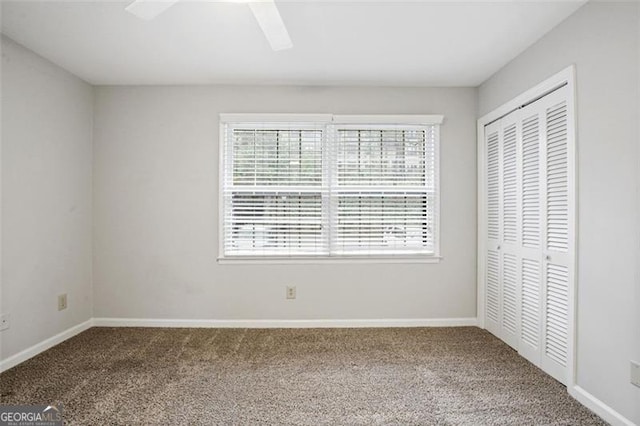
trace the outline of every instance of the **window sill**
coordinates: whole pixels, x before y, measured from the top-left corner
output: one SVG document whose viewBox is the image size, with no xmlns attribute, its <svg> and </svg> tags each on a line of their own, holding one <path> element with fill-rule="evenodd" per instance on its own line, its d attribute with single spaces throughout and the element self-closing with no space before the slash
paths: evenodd
<svg viewBox="0 0 640 426">
<path fill-rule="evenodd" d="M 293 257 L 251 257 L 240 256 L 236 257 L 222 257 L 217 259 L 218 264 L 319 264 L 430 264 L 439 263 L 444 259 L 439 256 L 333 256 L 335 257 L 323 256 Z"/>
</svg>

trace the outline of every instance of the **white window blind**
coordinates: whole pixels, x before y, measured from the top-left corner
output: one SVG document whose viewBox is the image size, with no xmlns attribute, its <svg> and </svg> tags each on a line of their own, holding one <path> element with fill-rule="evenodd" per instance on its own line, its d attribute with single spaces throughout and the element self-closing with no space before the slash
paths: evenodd
<svg viewBox="0 0 640 426">
<path fill-rule="evenodd" d="M 324 254 L 328 253 L 325 219 L 323 212 L 323 197 L 324 189 L 323 164 L 324 126 L 295 123 L 240 123 L 225 126 L 225 150 L 223 187 L 224 207 L 223 219 L 224 235 L 224 256 L 262 256 Z"/>
<path fill-rule="evenodd" d="M 330 165 L 332 170 L 331 201 L 331 220 L 332 250 L 337 254 L 434 254 L 435 200 L 435 126 L 392 126 L 388 125 L 370 126 L 357 125 L 351 126 L 337 124 L 334 129 L 334 140 L 331 144 L 334 155 Z"/>
<path fill-rule="evenodd" d="M 317 256 L 321 257 L 411 255 L 437 256 L 438 148 L 439 121 L 427 116 L 434 123 L 414 124 L 417 118 L 409 116 L 408 124 L 384 123 L 382 116 L 369 125 L 358 119 L 348 123 L 326 121 L 321 115 L 319 120 L 310 121 L 277 119 L 243 121 L 234 116 L 234 121 L 221 119 L 223 144 L 221 154 L 222 208 L 221 217 L 221 257 L 284 257 Z"/>
</svg>

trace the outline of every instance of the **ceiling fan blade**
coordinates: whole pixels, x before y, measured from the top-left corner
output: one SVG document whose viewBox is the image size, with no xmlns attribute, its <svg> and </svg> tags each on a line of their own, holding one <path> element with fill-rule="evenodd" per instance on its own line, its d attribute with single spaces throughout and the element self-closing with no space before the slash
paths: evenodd
<svg viewBox="0 0 640 426">
<path fill-rule="evenodd" d="M 146 20 L 152 20 L 166 10 L 179 1 L 180 0 L 135 0 L 124 9 L 126 10 L 139 18 Z"/>
<path fill-rule="evenodd" d="M 251 2 L 249 5 L 258 23 L 274 51 L 278 51 L 292 48 L 293 44 L 275 3 L 273 0 L 264 0 L 266 1 Z"/>
</svg>

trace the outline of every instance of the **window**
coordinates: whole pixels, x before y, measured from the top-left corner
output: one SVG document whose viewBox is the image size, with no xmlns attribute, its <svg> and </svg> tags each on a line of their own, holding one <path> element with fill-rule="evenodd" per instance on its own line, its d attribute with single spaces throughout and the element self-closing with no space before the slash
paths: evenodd
<svg viewBox="0 0 640 426">
<path fill-rule="evenodd" d="M 438 254 L 438 155 L 440 116 L 362 116 L 222 114 L 221 119 L 221 258 L 294 258 L 317 257 L 323 258 L 400 257 L 436 258 Z"/>
</svg>

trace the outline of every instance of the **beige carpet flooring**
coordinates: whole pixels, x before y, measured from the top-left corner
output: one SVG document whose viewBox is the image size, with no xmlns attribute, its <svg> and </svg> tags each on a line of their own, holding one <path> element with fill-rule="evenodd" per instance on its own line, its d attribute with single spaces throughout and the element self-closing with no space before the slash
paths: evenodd
<svg viewBox="0 0 640 426">
<path fill-rule="evenodd" d="M 114 424 L 263 425 L 589 425 L 604 424 L 600 419 L 569 396 L 563 386 L 519 356 L 505 344 L 485 331 L 472 327 L 458 328 L 312 329 L 174 329 L 148 328 L 93 328 L 0 375 L 1 404 L 61 402 L 65 419 L 69 424 L 98 425 Z"/>
</svg>

